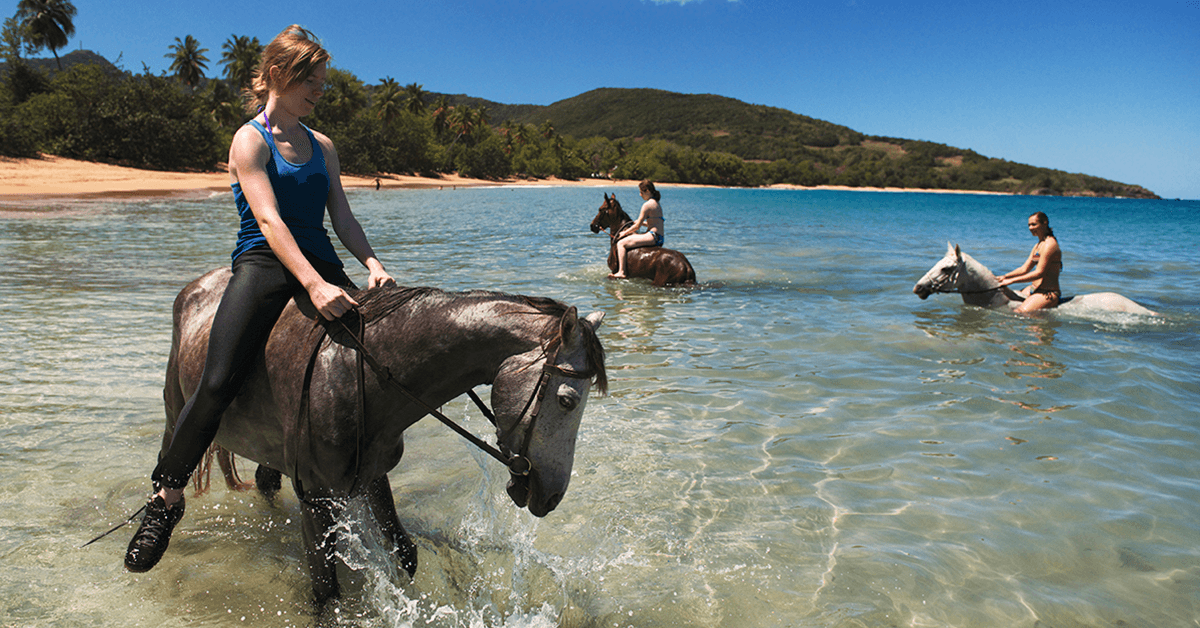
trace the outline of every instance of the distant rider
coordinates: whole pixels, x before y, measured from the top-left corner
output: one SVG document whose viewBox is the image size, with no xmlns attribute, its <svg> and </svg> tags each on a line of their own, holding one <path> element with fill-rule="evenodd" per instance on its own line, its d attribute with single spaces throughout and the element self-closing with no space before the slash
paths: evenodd
<svg viewBox="0 0 1200 628">
<path fill-rule="evenodd" d="M 618 269 L 616 273 L 608 276 L 612 278 L 626 278 L 625 271 L 627 250 L 635 248 L 654 246 L 662 247 L 665 237 L 665 220 L 662 209 L 659 203 L 661 196 L 651 181 L 645 180 L 639 183 L 640 196 L 645 200 L 637 220 L 630 226 L 618 233 L 617 249 Z M 637 233 L 642 226 L 647 226 L 647 232 Z"/>
</svg>

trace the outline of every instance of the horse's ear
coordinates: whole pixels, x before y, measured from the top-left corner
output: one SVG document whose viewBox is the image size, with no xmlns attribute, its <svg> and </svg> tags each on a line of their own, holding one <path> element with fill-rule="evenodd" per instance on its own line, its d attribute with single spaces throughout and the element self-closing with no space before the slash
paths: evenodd
<svg viewBox="0 0 1200 628">
<path fill-rule="evenodd" d="M 947 247 L 946 256 L 949 256 L 954 253 L 955 249 L 955 245 L 948 241 L 947 243 Z"/>
<path fill-rule="evenodd" d="M 585 317 L 585 321 L 591 328 L 594 331 L 598 330 L 605 315 L 604 311 L 596 311 Z"/>
<path fill-rule="evenodd" d="M 959 261 L 962 261 L 962 254 L 959 246 L 955 244 L 954 249 L 954 253 L 956 257 Z"/>
<path fill-rule="evenodd" d="M 578 317 L 577 308 L 571 305 L 567 310 L 562 317 L 560 325 L 560 330 L 561 338 L 565 341 L 569 338 L 573 337 L 576 333 L 579 322 Z"/>
</svg>

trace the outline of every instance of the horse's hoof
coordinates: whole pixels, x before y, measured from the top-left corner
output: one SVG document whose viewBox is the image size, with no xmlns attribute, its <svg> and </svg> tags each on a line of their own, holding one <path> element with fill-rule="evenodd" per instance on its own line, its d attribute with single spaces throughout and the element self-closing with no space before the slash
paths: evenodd
<svg viewBox="0 0 1200 628">
<path fill-rule="evenodd" d="M 269 501 L 273 501 L 278 492 L 281 490 L 282 482 L 282 473 L 263 465 L 259 465 L 255 474 L 255 485 L 263 496 Z"/>
</svg>

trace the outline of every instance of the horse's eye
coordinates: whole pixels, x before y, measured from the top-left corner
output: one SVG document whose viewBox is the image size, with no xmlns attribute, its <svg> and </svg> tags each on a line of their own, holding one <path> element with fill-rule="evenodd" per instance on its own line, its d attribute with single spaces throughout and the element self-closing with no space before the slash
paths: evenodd
<svg viewBox="0 0 1200 628">
<path fill-rule="evenodd" d="M 558 402 L 561 407 L 568 411 L 575 409 L 578 405 L 580 400 L 579 393 L 568 386 L 564 385 L 560 387 L 557 396 Z"/>
</svg>

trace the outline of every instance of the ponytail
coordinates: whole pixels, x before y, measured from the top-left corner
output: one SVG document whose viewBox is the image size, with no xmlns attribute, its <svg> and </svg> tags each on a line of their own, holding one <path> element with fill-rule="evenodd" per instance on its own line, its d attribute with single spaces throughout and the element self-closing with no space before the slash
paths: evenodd
<svg viewBox="0 0 1200 628">
<path fill-rule="evenodd" d="M 652 182 L 648 180 L 644 180 L 639 183 L 639 191 L 648 192 L 653 199 L 657 202 L 661 200 L 661 195 Z"/>
</svg>

